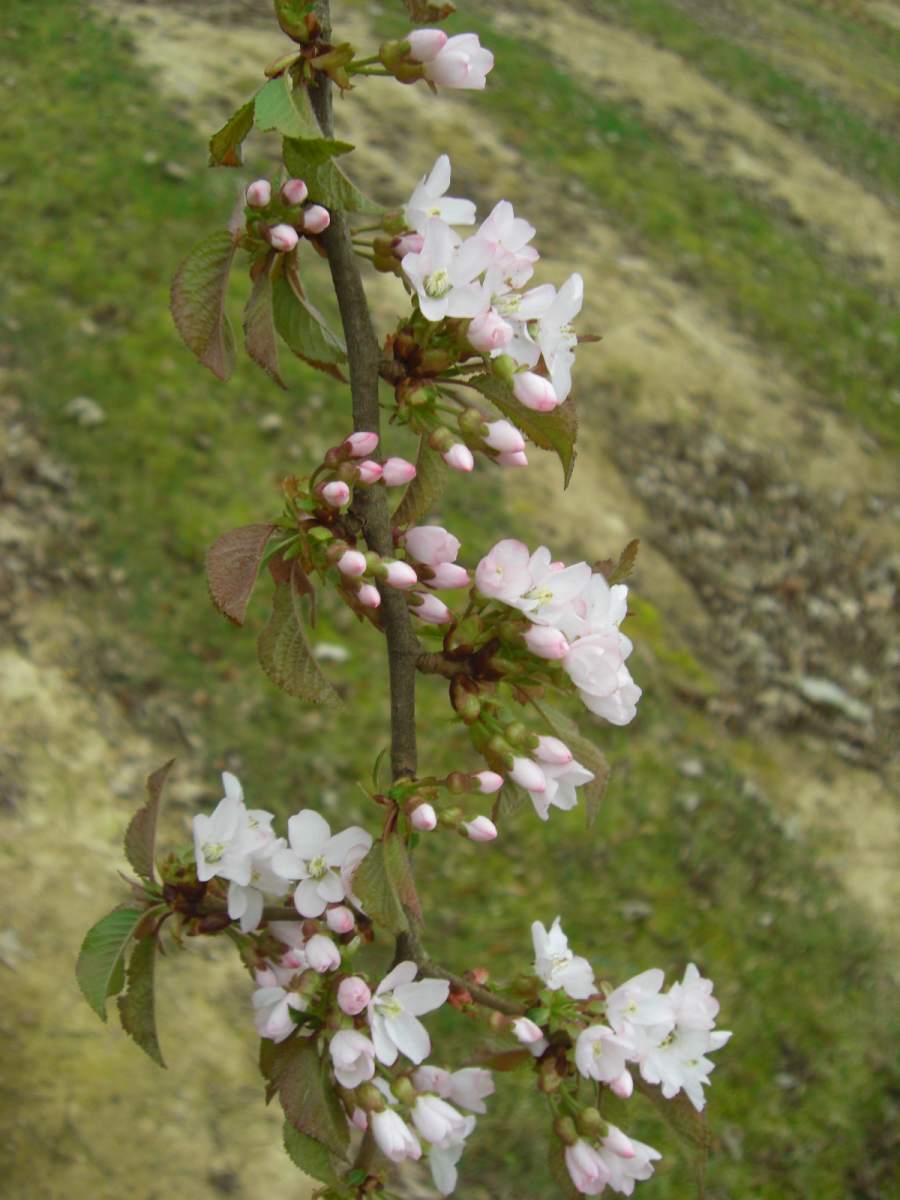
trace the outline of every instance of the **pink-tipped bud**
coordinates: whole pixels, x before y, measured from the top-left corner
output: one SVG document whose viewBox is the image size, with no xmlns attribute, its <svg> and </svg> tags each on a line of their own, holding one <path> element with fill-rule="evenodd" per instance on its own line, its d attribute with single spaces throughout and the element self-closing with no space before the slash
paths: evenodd
<svg viewBox="0 0 900 1200">
<path fill-rule="evenodd" d="M 574 757 L 570 749 L 559 738 L 544 735 L 539 737 L 537 746 L 534 752 L 535 758 L 546 763 L 556 765 L 567 765 L 572 762 Z"/>
<path fill-rule="evenodd" d="M 302 204 L 306 200 L 308 193 L 308 188 L 305 182 L 301 179 L 294 178 L 286 181 L 281 188 L 281 197 L 286 204 L 293 206 Z"/>
<path fill-rule="evenodd" d="M 611 1091 L 620 1098 L 627 1099 L 632 1095 L 634 1087 L 633 1079 L 629 1071 L 626 1069 L 609 1085 Z"/>
<path fill-rule="evenodd" d="M 353 458 L 366 458 L 374 452 L 379 442 L 379 435 L 373 432 L 365 431 L 361 431 L 350 434 L 344 441 L 342 445 Z"/>
<path fill-rule="evenodd" d="M 617 1127 L 610 1125 L 606 1136 L 603 1142 L 603 1146 L 622 1158 L 629 1159 L 635 1157 L 635 1148 L 630 1139 Z"/>
<path fill-rule="evenodd" d="M 495 460 L 499 466 L 510 468 L 520 468 L 528 466 L 528 458 L 524 451 L 500 453 Z"/>
<path fill-rule="evenodd" d="M 389 457 L 383 465 L 382 479 L 386 485 L 390 487 L 403 485 L 411 481 L 416 475 L 416 467 L 405 459 L 397 457 Z"/>
<path fill-rule="evenodd" d="M 447 43 L 448 36 L 444 31 L 436 29 L 418 29 L 411 32 L 406 39 L 410 45 L 409 57 L 416 62 L 429 62 L 434 59 Z"/>
<path fill-rule="evenodd" d="M 270 204 L 272 195 L 271 185 L 268 180 L 262 179 L 252 182 L 246 189 L 245 197 L 247 205 L 254 208 L 265 208 Z"/>
<path fill-rule="evenodd" d="M 454 443 L 442 456 L 448 466 L 461 472 L 471 472 L 474 467 L 474 458 L 469 448 L 462 443 Z"/>
<path fill-rule="evenodd" d="M 568 641 L 560 631 L 551 626 L 532 625 L 523 636 L 525 642 L 530 652 L 538 657 L 550 660 L 558 660 L 564 658 L 570 649 Z"/>
<path fill-rule="evenodd" d="M 502 419 L 487 424 L 487 433 L 484 438 L 485 443 L 497 452 L 513 454 L 525 450 L 525 441 L 519 430 L 509 421 Z"/>
<path fill-rule="evenodd" d="M 420 563 L 434 567 L 440 564 L 455 562 L 461 546 L 459 539 L 440 526 L 416 526 L 408 531 L 404 537 L 403 543 L 410 556 Z"/>
<path fill-rule="evenodd" d="M 354 1016 L 363 1011 L 371 1001 L 371 991 L 365 980 L 356 976 L 351 976 L 342 980 L 337 991 L 337 998 L 340 1009 L 347 1015 Z"/>
<path fill-rule="evenodd" d="M 362 1132 L 366 1132 L 368 1128 L 368 1117 L 366 1111 L 359 1107 L 354 1108 L 350 1120 L 353 1125 Z"/>
<path fill-rule="evenodd" d="M 306 943 L 305 950 L 310 966 L 318 973 L 323 974 L 335 970 L 340 965 L 341 959 L 340 952 L 331 938 L 321 934 L 316 934 Z"/>
<path fill-rule="evenodd" d="M 355 918 L 353 913 L 347 906 L 339 905 L 327 910 L 325 916 L 326 923 L 332 932 L 341 935 L 351 932 L 355 927 Z"/>
<path fill-rule="evenodd" d="M 544 774 L 539 765 L 530 759 L 518 756 L 513 759 L 513 766 L 510 772 L 510 777 L 518 784 L 530 792 L 543 793 L 546 789 L 546 780 Z"/>
<path fill-rule="evenodd" d="M 470 577 L 468 572 L 465 568 L 454 563 L 442 563 L 432 567 L 433 577 L 426 582 L 429 587 L 439 589 L 455 589 L 470 586 Z"/>
<path fill-rule="evenodd" d="M 495 310 L 491 308 L 471 320 L 466 335 L 471 346 L 477 351 L 484 353 L 505 349 L 512 340 L 514 332 L 512 326 L 501 317 Z"/>
<path fill-rule="evenodd" d="M 292 226 L 282 223 L 268 229 L 267 235 L 272 248 L 281 253 L 286 253 L 291 251 L 297 246 L 299 239 L 297 232 Z"/>
<path fill-rule="evenodd" d="M 541 1027 L 527 1017 L 521 1017 L 514 1020 L 513 1025 L 513 1031 L 518 1041 L 524 1045 L 532 1045 L 541 1041 L 544 1035 Z"/>
<path fill-rule="evenodd" d="M 344 575 L 351 578 L 357 578 L 363 575 L 367 568 L 367 562 L 365 557 L 361 552 L 354 550 L 347 550 L 337 562 L 337 566 L 340 572 Z"/>
<path fill-rule="evenodd" d="M 447 624 L 453 619 L 449 609 L 439 598 L 432 594 L 420 594 L 421 602 L 410 608 L 412 614 L 424 622 L 430 624 Z"/>
<path fill-rule="evenodd" d="M 492 794 L 498 792 L 503 785 L 503 777 L 494 771 L 484 770 L 474 774 L 473 778 L 478 782 L 479 791 L 483 794 Z"/>
<path fill-rule="evenodd" d="M 360 463 L 358 468 L 359 474 L 358 478 L 360 483 L 366 485 L 370 485 L 375 483 L 382 478 L 383 470 L 382 465 L 372 460 L 367 460 Z"/>
<path fill-rule="evenodd" d="M 385 563 L 384 580 L 391 586 L 403 590 L 413 587 L 419 581 L 415 571 L 408 563 L 397 561 Z"/>
<path fill-rule="evenodd" d="M 311 205 L 303 212 L 303 229 L 306 234 L 317 235 L 325 231 L 330 226 L 330 215 L 327 209 L 319 205 Z"/>
<path fill-rule="evenodd" d="M 423 803 L 415 808 L 410 817 L 411 823 L 414 829 L 423 832 L 428 832 L 434 830 L 437 825 L 437 815 L 433 806 L 428 803 Z"/>
<path fill-rule="evenodd" d="M 470 822 L 463 822 L 462 827 L 471 841 L 478 842 L 489 842 L 495 840 L 498 835 L 497 826 L 486 816 L 480 815 Z"/>
<path fill-rule="evenodd" d="M 552 385 L 548 379 L 533 372 L 525 371 L 516 374 L 513 378 L 513 392 L 516 398 L 529 409 L 540 412 L 547 412 L 556 408 L 561 403 Z"/>
<path fill-rule="evenodd" d="M 411 233 L 395 238 L 392 243 L 392 250 L 396 257 L 401 259 L 407 254 L 416 254 L 420 253 L 424 245 L 424 236 L 416 233 Z"/>
<path fill-rule="evenodd" d="M 350 500 L 350 489 L 346 482 L 339 480 L 334 480 L 323 485 L 319 490 L 321 496 L 331 507 L 340 508 Z"/>
<path fill-rule="evenodd" d="M 363 584 L 359 589 L 357 596 L 360 603 L 365 607 L 376 609 L 380 607 L 381 603 L 381 597 L 379 591 L 374 585 L 368 584 Z"/>
</svg>

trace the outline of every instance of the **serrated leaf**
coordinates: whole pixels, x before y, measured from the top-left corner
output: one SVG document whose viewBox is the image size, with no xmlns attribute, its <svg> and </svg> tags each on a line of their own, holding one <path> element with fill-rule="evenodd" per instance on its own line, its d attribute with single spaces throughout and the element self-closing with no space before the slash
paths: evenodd
<svg viewBox="0 0 900 1200">
<path fill-rule="evenodd" d="M 312 124 L 308 106 L 300 97 L 305 97 L 305 89 L 301 89 L 296 99 L 290 75 L 286 72 L 265 83 L 256 95 L 255 100 L 254 122 L 260 131 L 275 131 L 287 138 L 299 138 L 316 135 L 316 126 Z"/>
<path fill-rule="evenodd" d="M 335 139 L 324 137 L 305 137 L 292 139 L 292 143 L 296 148 L 294 154 L 294 161 L 298 163 L 302 161 L 306 173 L 325 164 L 334 158 L 347 154 L 356 148 L 353 144 Z"/>
<path fill-rule="evenodd" d="M 228 531 L 220 536 L 207 552 L 205 566 L 210 595 L 216 610 L 238 626 L 243 625 L 249 600 L 258 577 L 258 573 L 275 526 L 270 524 L 255 524 Z"/>
<path fill-rule="evenodd" d="M 338 1183 L 338 1177 L 334 1169 L 330 1152 L 325 1145 L 294 1127 L 289 1120 L 285 1120 L 283 1128 L 283 1140 L 285 1149 L 294 1164 L 307 1175 L 325 1184 L 334 1185 Z"/>
<path fill-rule="evenodd" d="M 416 475 L 407 486 L 399 503 L 391 519 L 392 525 L 400 527 L 411 527 L 419 523 L 442 495 L 448 477 L 449 469 L 439 454 L 428 445 L 427 438 L 421 437 L 416 463 Z"/>
<path fill-rule="evenodd" d="M 162 1067 L 166 1066 L 161 1053 L 156 1029 L 154 984 L 157 947 L 156 938 L 151 936 L 137 941 L 128 963 L 127 976 L 127 991 L 118 998 L 118 1006 L 122 1027 L 135 1041 L 145 1053 Z M 160 906 L 161 912 L 166 906 Z"/>
<path fill-rule="evenodd" d="M 630 576 L 634 569 L 640 545 L 640 539 L 632 539 L 623 550 L 615 567 L 608 581 L 611 585 L 622 582 Z"/>
<path fill-rule="evenodd" d="M 508 779 L 506 779 L 495 800 L 492 811 L 492 819 L 497 820 L 510 815 L 519 810 L 525 801 L 527 794 L 523 789 Z"/>
<path fill-rule="evenodd" d="M 279 582 L 276 587 L 270 621 L 258 638 L 258 658 L 263 669 L 273 683 L 288 694 L 312 702 L 325 705 L 337 705 L 341 700 L 323 673 L 312 653 L 293 598 L 293 588 L 291 582 Z"/>
<path fill-rule="evenodd" d="M 551 412 L 536 412 L 521 404 L 515 397 L 509 384 L 495 375 L 483 374 L 467 381 L 489 400 L 530 440 L 540 448 L 555 451 L 563 467 L 564 486 L 568 486 L 573 471 L 576 456 L 575 443 L 577 438 L 578 424 L 574 401 L 570 398 Z"/>
<path fill-rule="evenodd" d="M 648 1100 L 677 1136 L 694 1175 L 698 1200 L 704 1200 L 706 1171 L 710 1147 L 710 1137 L 704 1113 L 696 1110 L 683 1091 L 670 1100 L 666 1099 L 659 1088 L 649 1084 L 639 1077 L 635 1083 L 636 1090 Z"/>
<path fill-rule="evenodd" d="M 321 1144 L 340 1157 L 344 1157 L 349 1138 L 347 1122 L 329 1075 L 327 1065 L 320 1059 L 313 1039 L 296 1035 L 279 1044 L 262 1042 L 260 1050 L 260 1067 L 267 1081 L 267 1100 L 277 1093 L 287 1119 L 293 1127 Z"/>
<path fill-rule="evenodd" d="M 353 890 L 358 897 L 365 912 L 378 924 L 394 934 L 409 930 L 409 924 L 385 860 L 384 843 L 380 840 L 375 842 L 356 870 L 353 877 Z"/>
<path fill-rule="evenodd" d="M 222 380 L 228 379 L 233 369 L 235 359 L 234 336 L 224 308 L 228 279 L 235 252 L 235 243 L 230 233 L 223 231 L 211 235 L 193 247 L 180 265 L 172 281 L 170 303 L 173 319 L 184 342 L 200 361 Z"/>
<path fill-rule="evenodd" d="M 209 145 L 210 156 L 209 161 L 210 166 L 238 167 L 242 165 L 242 144 L 253 127 L 254 117 L 254 100 L 251 99 L 234 113 L 225 125 L 210 138 Z"/>
<path fill-rule="evenodd" d="M 124 981 L 123 962 L 125 951 L 136 926 L 143 916 L 143 910 L 134 908 L 117 908 L 97 922 L 88 932 L 82 944 L 76 965 L 76 979 L 87 1002 L 102 1020 L 106 1021 L 106 999 L 120 991 Z"/>
<path fill-rule="evenodd" d="M 351 212 L 376 214 L 384 211 L 382 207 L 364 195 L 348 178 L 334 160 L 333 155 L 321 162 L 322 146 L 308 143 L 320 143 L 326 140 L 312 134 L 308 137 L 287 137 L 283 146 L 283 157 L 288 172 L 293 176 L 303 178 L 308 186 L 310 200 L 328 208 Z"/>
<path fill-rule="evenodd" d="M 387 875 L 395 894 L 408 918 L 412 918 L 416 925 L 422 927 L 423 917 L 409 858 L 403 838 L 396 833 L 391 833 L 383 840 L 383 853 Z"/>
<path fill-rule="evenodd" d="M 277 345 L 273 315 L 273 291 L 271 271 L 276 256 L 273 250 L 268 256 L 263 267 L 257 274 L 243 313 L 243 327 L 246 350 L 250 358 L 258 364 L 283 389 L 286 385 L 279 371 Z"/>
<path fill-rule="evenodd" d="M 154 867 L 155 844 L 158 813 L 164 785 L 175 760 L 171 759 L 146 779 L 148 797 L 145 803 L 132 817 L 125 833 L 124 844 L 125 853 L 129 862 L 138 875 L 151 882 L 155 880 Z"/>
<path fill-rule="evenodd" d="M 272 293 L 274 325 L 279 334 L 291 350 L 299 357 L 316 368 L 344 382 L 344 376 L 338 365 L 346 360 L 346 350 L 342 341 L 328 326 L 324 317 L 288 279 L 282 276 L 274 280 Z"/>
</svg>

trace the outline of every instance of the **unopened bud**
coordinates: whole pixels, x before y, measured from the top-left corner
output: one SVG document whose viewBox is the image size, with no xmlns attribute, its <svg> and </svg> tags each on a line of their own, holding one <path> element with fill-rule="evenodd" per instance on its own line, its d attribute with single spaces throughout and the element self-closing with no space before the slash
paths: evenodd
<svg viewBox="0 0 900 1200">
<path fill-rule="evenodd" d="M 530 652 L 538 657 L 552 661 L 562 659 L 569 651 L 569 644 L 563 633 L 551 626 L 533 625 L 523 634 L 523 639 Z"/>
<path fill-rule="evenodd" d="M 308 188 L 306 184 L 302 179 L 293 178 L 286 181 L 281 188 L 281 196 L 283 201 L 287 204 L 293 206 L 302 204 L 306 200 L 308 193 Z"/>
<path fill-rule="evenodd" d="M 312 235 L 322 234 L 329 226 L 331 218 L 328 210 L 319 205 L 311 205 L 304 210 L 303 217 L 303 229 L 305 233 Z"/>
<path fill-rule="evenodd" d="M 339 480 L 334 480 L 323 485 L 319 490 L 320 495 L 328 505 L 335 508 L 339 508 L 346 504 L 350 498 L 350 489 L 346 482 Z"/>
<path fill-rule="evenodd" d="M 630 1139 L 619 1128 L 612 1126 L 608 1126 L 603 1146 L 620 1157 L 627 1159 L 635 1157 L 635 1148 Z"/>
<path fill-rule="evenodd" d="M 502 453 L 514 453 L 523 451 L 525 447 L 525 441 L 519 430 L 511 422 L 501 419 L 487 424 L 487 432 L 484 436 L 485 443 L 493 449 Z"/>
<path fill-rule="evenodd" d="M 416 29 L 409 34 L 407 39 L 409 56 L 415 61 L 423 63 L 432 61 L 446 44 L 449 36 L 443 31 L 438 29 Z"/>
<path fill-rule="evenodd" d="M 413 604 L 410 610 L 414 616 L 426 623 L 439 625 L 448 623 L 452 621 L 452 615 L 449 609 L 436 595 L 417 593 L 409 597 Z"/>
<path fill-rule="evenodd" d="M 416 467 L 408 461 L 398 457 L 390 457 L 383 465 L 382 479 L 388 487 L 399 486 L 410 482 L 416 475 Z"/>
<path fill-rule="evenodd" d="M 382 465 L 372 460 L 365 460 L 359 464 L 359 482 L 364 485 L 372 485 L 382 478 L 383 470 Z"/>
<path fill-rule="evenodd" d="M 546 789 L 546 778 L 540 767 L 533 760 L 520 756 L 515 756 L 509 776 L 518 784 L 530 792 L 543 793 Z"/>
<path fill-rule="evenodd" d="M 338 570 L 344 575 L 351 578 L 359 577 L 366 573 L 367 564 L 365 555 L 356 550 L 348 549 L 341 557 L 337 563 Z"/>
<path fill-rule="evenodd" d="M 410 817 L 410 821 L 413 828 L 421 832 L 429 832 L 435 829 L 438 823 L 436 811 L 432 805 L 428 803 L 424 803 L 417 806 L 413 811 Z"/>
<path fill-rule="evenodd" d="M 365 1009 L 371 999 L 371 991 L 366 981 L 357 976 L 351 976 L 342 980 L 337 990 L 337 1000 L 341 1011 L 350 1016 L 355 1016 Z"/>
<path fill-rule="evenodd" d="M 512 381 L 513 392 L 516 398 L 529 409 L 540 412 L 548 412 L 558 407 L 560 401 L 552 385 L 548 379 L 533 372 L 523 371 L 515 374 Z"/>
<path fill-rule="evenodd" d="M 345 439 L 342 445 L 353 458 L 366 458 L 374 452 L 379 442 L 379 434 L 368 431 L 359 431 L 351 434 Z"/>
<path fill-rule="evenodd" d="M 609 1086 L 611 1091 L 620 1098 L 627 1099 L 632 1095 L 634 1087 L 633 1078 L 628 1070 L 624 1069 L 621 1075 L 616 1078 Z"/>
<path fill-rule="evenodd" d="M 479 815 L 472 821 L 462 823 L 462 827 L 465 831 L 467 837 L 474 842 L 489 842 L 495 840 L 498 835 L 498 831 L 494 823 L 486 815 Z"/>
<path fill-rule="evenodd" d="M 498 465 L 505 468 L 520 468 L 528 466 L 528 459 L 525 451 L 519 451 L 515 452 L 500 452 L 495 460 Z"/>
<path fill-rule="evenodd" d="M 418 583 L 418 578 L 414 569 L 407 563 L 398 561 L 384 563 L 384 580 L 391 586 L 401 590 L 409 589 Z"/>
<path fill-rule="evenodd" d="M 498 377 L 510 383 L 518 370 L 518 366 L 515 360 L 509 355 L 503 354 L 491 359 L 491 371 Z"/>
<path fill-rule="evenodd" d="M 428 586 L 435 589 L 446 589 L 450 590 L 467 587 L 471 583 L 469 573 L 464 567 L 454 563 L 441 563 L 431 567 L 431 577 L 426 581 Z"/>
<path fill-rule="evenodd" d="M 282 223 L 269 228 L 267 232 L 268 241 L 275 250 L 280 253 L 287 253 L 291 251 L 297 246 L 299 239 L 297 232 L 292 226 Z"/>
<path fill-rule="evenodd" d="M 588 1139 L 599 1139 L 605 1135 L 607 1128 L 607 1123 L 597 1108 L 588 1107 L 580 1110 L 576 1118 L 579 1131 Z"/>
<path fill-rule="evenodd" d="M 340 966 L 341 958 L 339 950 L 331 938 L 321 934 L 317 934 L 309 940 L 304 948 L 309 964 L 316 972 L 323 974 L 334 970 Z"/>
<path fill-rule="evenodd" d="M 503 785 L 503 777 L 496 772 L 485 770 L 474 774 L 473 779 L 477 781 L 479 791 L 483 794 L 492 794 L 498 791 Z"/>
<path fill-rule="evenodd" d="M 513 1031 L 518 1041 L 524 1045 L 532 1045 L 542 1040 L 544 1035 L 541 1027 L 527 1017 L 521 1017 L 513 1020 Z"/>
<path fill-rule="evenodd" d="M 416 1102 L 417 1096 L 416 1090 L 410 1079 L 404 1076 L 401 1076 L 391 1082 L 391 1089 L 395 1097 L 403 1104 L 410 1106 Z"/>
<path fill-rule="evenodd" d="M 334 934 L 343 935 L 351 932 L 355 927 L 355 918 L 353 912 L 347 907 L 342 904 L 326 910 L 325 919 L 328 927 Z"/>
<path fill-rule="evenodd" d="M 466 473 L 471 472 L 474 467 L 474 458 L 469 448 L 462 443 L 454 443 L 442 456 L 447 465 L 458 471 Z"/>
<path fill-rule="evenodd" d="M 513 327 L 507 322 L 493 309 L 489 309 L 475 318 L 469 324 L 466 336 L 472 348 L 481 353 L 488 353 L 504 349 L 512 340 L 514 333 Z"/>
<path fill-rule="evenodd" d="M 424 238 L 421 234 L 415 233 L 410 233 L 399 237 L 395 237 L 392 242 L 392 248 L 393 252 L 397 257 L 402 259 L 407 254 L 417 254 L 421 252 L 424 244 Z"/>
<path fill-rule="evenodd" d="M 272 191 L 270 182 L 264 179 L 260 179 L 251 183 L 246 190 L 245 197 L 247 205 L 254 208 L 266 208 L 271 202 Z"/>
<path fill-rule="evenodd" d="M 540 736 L 534 750 L 535 758 L 543 762 L 554 765 L 567 765 L 572 762 L 574 757 L 570 749 L 560 739 L 550 736 Z"/>
<path fill-rule="evenodd" d="M 567 1145 L 574 1145 L 578 1140 L 578 1133 L 576 1129 L 575 1124 L 571 1118 L 567 1116 L 560 1116 L 554 1122 L 553 1128 L 557 1137 Z"/>
<path fill-rule="evenodd" d="M 357 600 L 365 607 L 375 609 L 379 608 L 381 603 L 381 597 L 379 591 L 374 585 L 368 584 L 363 584 L 357 593 Z"/>
</svg>

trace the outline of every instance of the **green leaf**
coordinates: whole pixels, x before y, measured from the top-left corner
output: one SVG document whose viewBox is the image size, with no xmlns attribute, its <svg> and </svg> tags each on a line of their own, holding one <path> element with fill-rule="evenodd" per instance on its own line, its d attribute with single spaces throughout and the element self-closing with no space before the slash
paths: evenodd
<svg viewBox="0 0 900 1200">
<path fill-rule="evenodd" d="M 640 539 L 632 539 L 623 550 L 609 580 L 610 584 L 616 584 L 622 582 L 632 574 L 636 561 L 640 544 Z"/>
<path fill-rule="evenodd" d="M 520 787 L 508 779 L 506 779 L 495 800 L 492 811 L 492 819 L 496 820 L 514 813 L 520 809 L 526 799 L 527 793 Z"/>
<path fill-rule="evenodd" d="M 394 880 L 386 860 L 384 841 L 378 840 L 371 848 L 353 875 L 353 889 L 367 914 L 378 924 L 394 934 L 408 931 L 409 923 L 398 894 Z"/>
<path fill-rule="evenodd" d="M 428 445 L 427 437 L 423 436 L 420 441 L 416 464 L 416 475 L 407 486 L 399 503 L 391 519 L 392 525 L 400 527 L 411 527 L 419 523 L 441 496 L 448 477 L 449 469 L 437 452 Z"/>
<path fill-rule="evenodd" d="M 254 122 L 260 131 L 275 131 L 288 138 L 300 138 L 306 136 L 315 136 L 317 130 L 310 113 L 308 103 L 304 103 L 305 89 L 301 89 L 301 96 L 296 99 L 290 75 L 286 72 L 264 84 L 256 95 L 255 102 Z"/>
<path fill-rule="evenodd" d="M 306 299 L 299 287 L 281 275 L 273 284 L 273 312 L 275 327 L 289 348 L 299 357 L 311 365 L 344 382 L 344 376 L 337 364 L 346 360 L 346 350 L 341 339 L 330 330 L 323 315 Z"/>
<path fill-rule="evenodd" d="M 185 343 L 203 365 L 209 368 L 219 379 L 226 380 L 233 370 L 235 359 L 234 336 L 224 308 L 228 279 L 236 248 L 232 235 L 225 230 L 211 235 L 193 247 L 176 272 L 171 287 L 170 306 L 175 324 Z"/>
<path fill-rule="evenodd" d="M 136 926 L 144 914 L 144 910 L 133 908 L 117 908 L 96 923 L 88 932 L 82 944 L 76 966 L 76 979 L 87 1002 L 102 1020 L 106 1021 L 106 999 L 120 991 L 124 981 L 123 956 Z"/>
<path fill-rule="evenodd" d="M 710 1136 L 704 1113 L 696 1110 L 684 1092 L 669 1100 L 665 1098 L 659 1088 L 637 1078 L 635 1082 L 636 1090 L 648 1100 L 677 1136 L 694 1175 L 698 1200 L 703 1200 L 706 1194 L 705 1183 L 710 1146 Z"/>
<path fill-rule="evenodd" d="M 468 382 L 495 405 L 527 438 L 540 448 L 556 451 L 563 468 L 564 486 L 568 486 L 573 471 L 576 456 L 575 445 L 578 427 L 576 410 L 571 398 L 551 412 L 536 412 L 522 405 L 515 397 L 509 384 L 491 373 L 473 377 Z"/>
<path fill-rule="evenodd" d="M 295 602 L 293 584 L 287 581 L 277 583 L 270 620 L 258 639 L 258 657 L 263 670 L 276 686 L 290 695 L 322 705 L 336 705 L 340 703 L 337 693 L 323 674 L 311 651 L 300 616 L 299 607 Z"/>
<path fill-rule="evenodd" d="M 127 977 L 128 986 L 126 993 L 118 998 L 118 1006 L 122 1027 L 149 1056 L 162 1067 L 166 1066 L 161 1053 L 156 1030 L 154 989 L 157 942 L 155 937 L 149 936 L 137 941 L 128 964 Z M 166 906 L 160 906 L 161 912 Z"/>
<path fill-rule="evenodd" d="M 386 872 L 392 888 L 408 918 L 411 917 L 417 926 L 421 927 L 423 923 L 422 913 L 409 858 L 404 840 L 398 833 L 392 832 L 384 840 L 382 848 Z"/>
<path fill-rule="evenodd" d="M 154 869 L 155 844 L 158 813 L 164 785 L 175 760 L 171 759 L 147 778 L 146 785 L 148 796 L 147 801 L 132 817 L 127 828 L 124 841 L 125 854 L 130 864 L 139 876 L 151 882 L 155 880 Z"/>
<path fill-rule="evenodd" d="M 285 1149 L 294 1164 L 307 1175 L 325 1184 L 334 1185 L 339 1181 L 332 1162 L 331 1155 L 327 1147 L 315 1139 L 295 1128 L 289 1121 L 285 1120 L 283 1128 L 283 1140 Z"/>
<path fill-rule="evenodd" d="M 276 256 L 272 250 L 257 275 L 243 313 L 243 327 L 246 350 L 250 358 L 258 364 L 282 389 L 287 387 L 279 371 L 277 345 L 273 315 L 273 292 L 271 272 Z"/>
<path fill-rule="evenodd" d="M 251 99 L 234 113 L 225 125 L 210 138 L 209 145 L 210 156 L 209 161 L 210 166 L 238 167 L 242 165 L 242 144 L 253 127 L 255 101 Z"/>
<path fill-rule="evenodd" d="M 348 153 L 356 149 L 353 144 L 335 139 L 323 137 L 307 137 L 309 138 L 292 139 L 292 144 L 295 148 L 294 153 L 295 162 L 304 162 L 304 172 L 308 173 L 322 166 L 334 158 Z"/>
<path fill-rule="evenodd" d="M 322 161 L 324 138 L 310 137 L 305 139 L 287 138 L 283 144 L 283 158 L 288 171 L 292 176 L 303 178 L 309 187 L 309 199 L 328 208 L 351 212 L 376 214 L 384 211 L 382 207 L 364 195 L 347 177 L 331 156 Z"/>
<path fill-rule="evenodd" d="M 246 609 L 275 526 L 270 524 L 255 524 L 228 531 L 221 535 L 207 552 L 205 565 L 209 591 L 214 607 L 236 625 L 242 626 L 246 615 Z"/>
<path fill-rule="evenodd" d="M 260 1050 L 260 1067 L 267 1080 L 267 1100 L 277 1093 L 287 1119 L 292 1127 L 323 1145 L 340 1157 L 344 1157 L 349 1138 L 348 1124 L 331 1080 L 327 1064 L 319 1058 L 313 1038 L 295 1035 L 280 1044 L 262 1042 Z"/>
</svg>

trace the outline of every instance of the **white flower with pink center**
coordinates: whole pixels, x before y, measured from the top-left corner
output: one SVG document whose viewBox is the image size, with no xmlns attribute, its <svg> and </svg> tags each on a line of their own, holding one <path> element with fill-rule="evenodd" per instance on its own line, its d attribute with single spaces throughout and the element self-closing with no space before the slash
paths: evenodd
<svg viewBox="0 0 900 1200">
<path fill-rule="evenodd" d="M 425 77 L 436 85 L 455 89 L 480 90 L 485 87 L 487 75 L 494 65 L 494 55 L 481 45 L 477 34 L 465 33 L 451 37 L 433 54 L 433 44 L 428 45 L 426 52 L 430 55 L 424 62 Z M 416 53 L 412 49 L 411 57 Z"/>
<path fill-rule="evenodd" d="M 341 872 L 349 856 L 363 856 L 372 845 L 371 835 L 360 827 L 351 827 L 334 836 L 324 818 L 307 808 L 288 820 L 289 849 L 280 849 L 273 857 L 272 868 L 283 880 L 299 881 L 294 896 L 295 905 L 300 916 L 312 918 L 322 916 L 328 904 L 341 902 L 346 894 Z"/>
<path fill-rule="evenodd" d="M 512 604 L 519 600 L 532 585 L 529 550 L 525 544 L 515 539 L 506 539 L 497 543 L 479 563 L 475 573 L 475 583 L 479 592 L 486 597 Z"/>
</svg>

